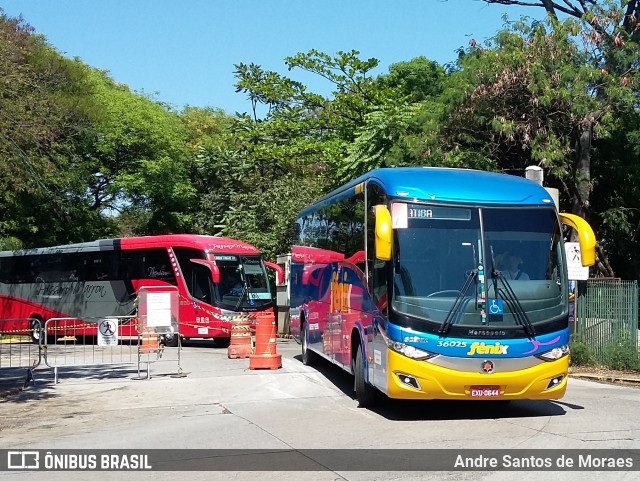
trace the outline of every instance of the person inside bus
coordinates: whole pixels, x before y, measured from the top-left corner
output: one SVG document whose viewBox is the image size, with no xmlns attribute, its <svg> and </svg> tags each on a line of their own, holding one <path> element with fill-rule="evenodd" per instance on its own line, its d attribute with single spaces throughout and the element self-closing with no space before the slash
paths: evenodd
<svg viewBox="0 0 640 481">
<path fill-rule="evenodd" d="M 241 278 L 235 276 L 227 281 L 225 284 L 225 288 L 224 290 L 228 293 L 224 295 L 241 296 L 243 288 L 243 284 Z"/>
<path fill-rule="evenodd" d="M 518 254 L 514 252 L 508 252 L 504 254 L 505 263 L 503 273 L 506 279 L 511 280 L 530 280 L 529 275 L 521 269 L 523 262 L 522 257 Z"/>
<path fill-rule="evenodd" d="M 241 295 L 243 290 L 243 285 L 242 283 L 239 279 L 231 288 L 229 293 L 233 296 L 239 296 Z"/>
</svg>

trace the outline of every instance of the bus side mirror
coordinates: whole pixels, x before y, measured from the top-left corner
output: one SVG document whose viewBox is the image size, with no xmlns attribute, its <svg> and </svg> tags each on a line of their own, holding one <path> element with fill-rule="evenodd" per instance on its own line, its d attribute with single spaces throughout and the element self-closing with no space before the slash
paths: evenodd
<svg viewBox="0 0 640 481">
<path fill-rule="evenodd" d="M 590 225 L 583 219 L 577 215 L 565 213 L 559 213 L 559 216 L 562 223 L 571 227 L 577 231 L 580 248 L 580 253 L 581 261 L 583 266 L 591 266 L 595 264 L 595 252 L 596 240 L 595 235 Z"/>
<path fill-rule="evenodd" d="M 374 205 L 375 223 L 375 257 L 380 260 L 387 261 L 391 259 L 392 227 L 391 215 L 388 209 L 385 205 Z"/>
<path fill-rule="evenodd" d="M 268 267 L 272 269 L 276 272 L 276 281 L 277 285 L 282 285 L 284 282 L 285 277 L 284 274 L 284 269 L 279 265 L 275 263 L 268 261 L 263 261 L 266 267 Z"/>
<path fill-rule="evenodd" d="M 204 265 L 210 269 L 211 273 L 211 278 L 214 284 L 218 284 L 220 281 L 220 272 L 219 267 L 215 263 L 208 260 L 202 259 L 194 258 L 189 260 L 193 263 Z"/>
</svg>

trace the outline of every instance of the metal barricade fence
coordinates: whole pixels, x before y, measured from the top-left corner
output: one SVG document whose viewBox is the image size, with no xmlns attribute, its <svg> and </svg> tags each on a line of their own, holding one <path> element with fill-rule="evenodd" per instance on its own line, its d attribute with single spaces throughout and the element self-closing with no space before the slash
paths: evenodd
<svg viewBox="0 0 640 481">
<path fill-rule="evenodd" d="M 0 320 L 0 368 L 7 367 L 26 367 L 35 368 L 41 363 L 41 352 L 39 339 L 39 335 L 42 331 L 41 321 L 37 319 L 27 318 L 19 318 L 14 319 L 4 319 Z M 24 323 L 24 328 L 20 327 Z"/>
<path fill-rule="evenodd" d="M 99 332 L 98 327 L 100 322 L 107 319 L 117 322 L 120 332 L 122 323 L 127 321 L 135 322 L 135 316 L 108 316 L 110 317 L 74 318 L 51 318 L 45 322 L 43 341 L 44 349 L 44 361 L 47 366 L 54 369 L 54 380 L 58 383 L 58 367 L 72 367 L 76 368 L 133 364 L 137 362 L 139 341 L 134 329 L 128 327 L 131 335 L 124 337 L 118 336 L 116 344 L 108 345 L 98 345 Z"/>
<path fill-rule="evenodd" d="M 0 370 L 5 369 L 25 368 L 27 371 L 25 385 L 30 381 L 34 381 L 33 371 L 41 362 L 42 355 L 41 342 L 42 324 L 39 319 L 31 318 L 16 318 L 12 319 L 0 319 Z"/>
<path fill-rule="evenodd" d="M 147 373 L 145 378 L 149 378 L 149 364 L 161 360 L 165 346 L 160 346 L 154 352 L 156 359 L 150 359 L 149 351 L 144 344 L 144 339 L 139 331 L 139 325 L 137 316 L 102 316 L 104 317 L 70 318 L 52 318 L 46 321 L 44 328 L 43 344 L 44 360 L 45 364 L 54 370 L 54 382 L 58 383 L 58 369 L 62 367 L 67 368 L 93 368 L 101 366 L 110 367 L 132 365 L 137 365 L 138 376 L 140 379 L 140 365 L 145 362 Z M 101 332 L 106 325 L 105 332 Z"/>
<path fill-rule="evenodd" d="M 576 337 L 586 344 L 597 360 L 601 362 L 605 361 L 606 351 L 613 346 L 626 346 L 632 349 L 638 347 L 638 286 L 637 281 L 628 281 L 608 279 L 590 279 L 584 283 L 577 302 L 576 323 Z"/>
</svg>

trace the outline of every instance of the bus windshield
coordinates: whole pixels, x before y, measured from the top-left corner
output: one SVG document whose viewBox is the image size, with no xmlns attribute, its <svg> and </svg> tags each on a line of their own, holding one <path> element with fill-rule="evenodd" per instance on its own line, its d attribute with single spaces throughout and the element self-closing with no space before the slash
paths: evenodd
<svg viewBox="0 0 640 481">
<path fill-rule="evenodd" d="M 564 277 L 564 262 L 561 232 L 554 208 L 457 207 L 395 202 L 392 206 L 394 226 L 393 310 L 417 320 L 442 324 L 449 316 L 451 324 L 472 327 L 485 326 L 498 328 L 522 325 L 522 317 L 534 324 L 557 319 L 566 313 L 566 295 L 567 283 Z"/>
<path fill-rule="evenodd" d="M 214 259 L 220 271 L 220 282 L 216 285 L 214 290 L 215 304 L 224 309 L 237 310 L 244 310 L 261 309 L 271 304 L 272 300 L 268 279 L 260 256 L 230 255 L 219 255 L 215 254 Z"/>
</svg>

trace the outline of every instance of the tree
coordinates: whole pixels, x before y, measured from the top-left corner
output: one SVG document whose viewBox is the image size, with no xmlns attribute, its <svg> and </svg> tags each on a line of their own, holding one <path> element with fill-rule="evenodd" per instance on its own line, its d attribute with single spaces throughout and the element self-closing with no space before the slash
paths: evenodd
<svg viewBox="0 0 640 481">
<path fill-rule="evenodd" d="M 0 208 L 0 235 L 17 237 L 27 246 L 73 241 L 92 231 L 108 232 L 112 225 L 108 222 L 102 222 L 84 203 L 85 186 L 81 174 L 84 159 L 81 152 L 93 135 L 92 121 L 96 113 L 91 101 L 93 93 L 92 87 L 87 81 L 88 68 L 78 60 L 65 59 L 49 46 L 42 37 L 33 34 L 32 28 L 21 19 L 10 19 L 0 12 L 0 57 L 4 60 L 0 65 L 0 155 L 4 159 L 0 166 L 0 190 L 2 197 Z"/>
<path fill-rule="evenodd" d="M 340 181 L 346 181 L 377 167 L 414 165 L 425 160 L 420 151 L 421 138 L 430 125 L 428 117 L 424 114 L 442 93 L 446 74 L 444 68 L 424 57 L 418 57 L 406 62 L 402 62 L 391 65 L 388 74 L 379 76 L 373 85 L 379 90 L 375 97 L 378 101 L 365 116 L 364 123 L 356 128 L 354 141 L 349 145 L 349 154 L 338 171 Z"/>
<path fill-rule="evenodd" d="M 93 100 L 102 113 L 93 126 L 98 133 L 93 142 L 87 146 L 84 157 L 91 160 L 85 164 L 88 169 L 85 173 L 92 208 L 106 215 L 126 214 L 129 231 L 140 234 L 183 232 L 189 230 L 195 191 L 191 185 L 187 151 L 188 132 L 178 114 L 165 105 L 138 93 L 131 92 L 127 86 L 114 83 L 104 72 L 93 70 L 90 77 L 95 90 Z"/>
<path fill-rule="evenodd" d="M 613 39 L 623 31 L 629 36 L 636 36 L 635 42 L 639 31 L 640 17 L 640 0 L 625 0 L 616 5 L 610 2 L 594 0 L 581 0 L 576 2 L 568 0 L 557 1 L 551 0 L 482 0 L 489 4 L 513 5 L 543 8 L 549 17 L 558 20 L 558 13 L 590 22 L 596 32 L 608 36 Z M 601 19 L 606 19 L 603 24 Z"/>
<path fill-rule="evenodd" d="M 545 0 L 523 2 L 507 0 L 484 0 L 488 3 L 500 3 L 506 5 L 525 5 L 544 8 L 550 17 L 555 20 L 559 13 L 580 19 L 581 35 L 585 49 L 589 54 L 587 61 L 590 68 L 598 69 L 604 78 L 602 82 L 592 84 L 591 94 L 604 105 L 609 105 L 611 110 L 596 108 L 584 116 L 579 126 L 579 133 L 576 143 L 575 169 L 576 175 L 576 194 L 573 199 L 572 211 L 581 214 L 589 214 L 593 194 L 593 203 L 603 209 L 593 221 L 601 228 L 600 236 L 604 241 L 599 244 L 600 271 L 606 275 L 614 275 L 613 270 L 607 265 L 605 252 L 601 249 L 606 245 L 613 246 L 615 240 L 629 239 L 628 225 L 638 224 L 638 213 L 632 206 L 637 203 L 637 197 L 612 196 L 610 187 L 599 189 L 599 182 L 604 188 L 611 175 L 595 179 L 592 171 L 603 165 L 611 165 L 604 150 L 599 150 L 597 144 L 607 143 L 602 134 L 601 120 L 624 131 L 635 124 L 632 119 L 637 117 L 638 80 L 640 28 L 640 2 L 636 0 L 624 1 L 618 4 L 593 0 L 586 2 L 557 2 Z M 622 262 L 620 266 L 626 272 L 630 263 Z M 618 140 L 625 140 L 625 134 L 615 133 Z M 613 254 L 619 256 L 614 249 Z"/>
</svg>

